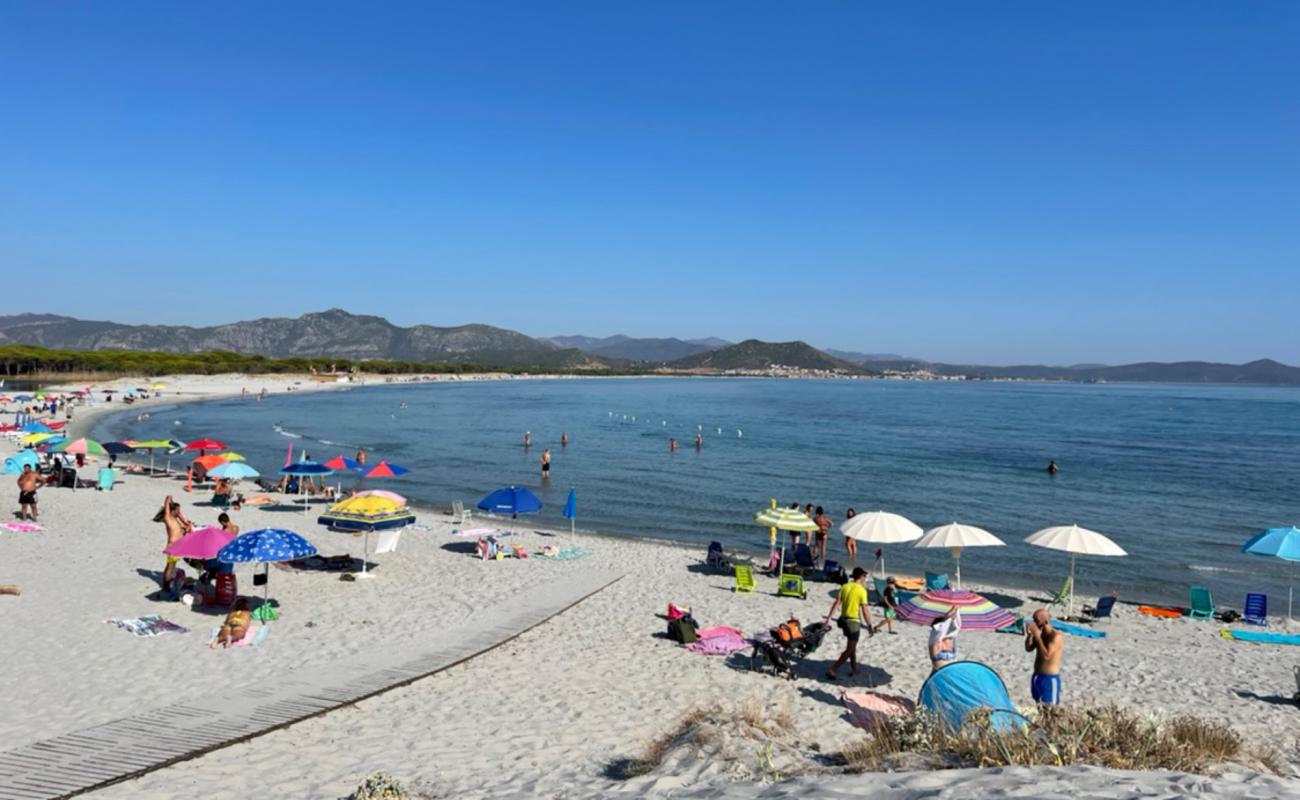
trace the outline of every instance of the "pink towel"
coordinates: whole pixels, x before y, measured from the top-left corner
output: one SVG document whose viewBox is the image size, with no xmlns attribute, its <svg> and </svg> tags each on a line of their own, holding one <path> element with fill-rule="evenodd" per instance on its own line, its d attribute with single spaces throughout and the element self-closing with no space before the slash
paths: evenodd
<svg viewBox="0 0 1300 800">
<path fill-rule="evenodd" d="M 732 627 L 720 626 L 716 626 L 697 631 L 697 639 L 704 639 L 711 638 L 716 636 L 731 635 L 743 638 L 743 631 Z"/>
<path fill-rule="evenodd" d="M 845 692 L 842 698 L 850 716 L 852 725 L 870 731 L 882 724 L 891 716 L 906 716 L 914 710 L 915 704 L 907 698 L 876 692 Z"/>
<path fill-rule="evenodd" d="M 726 628 L 711 628 L 705 632 L 716 632 L 706 637 L 701 631 L 700 637 L 697 641 L 687 646 L 688 650 L 697 654 L 708 655 L 726 655 L 736 651 L 748 648 L 751 644 L 734 629 Z"/>
</svg>

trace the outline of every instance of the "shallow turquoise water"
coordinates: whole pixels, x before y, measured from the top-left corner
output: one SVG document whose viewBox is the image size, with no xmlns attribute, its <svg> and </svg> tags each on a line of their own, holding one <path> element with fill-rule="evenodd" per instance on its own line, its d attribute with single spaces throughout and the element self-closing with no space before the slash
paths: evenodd
<svg viewBox="0 0 1300 800">
<path fill-rule="evenodd" d="M 148 423 L 118 418 L 101 423 L 98 438 L 215 436 L 230 443 L 266 474 L 279 468 L 290 441 L 320 459 L 364 448 L 414 470 L 411 475 L 381 484 L 425 502 L 475 501 L 494 488 L 512 483 L 531 486 L 547 504 L 541 516 L 547 524 L 567 525 L 558 512 L 570 485 L 578 487 L 580 527 L 624 534 L 762 548 L 767 533 L 749 523 L 752 513 L 771 499 L 823 505 L 837 522 L 847 507 L 894 510 L 926 527 L 956 520 L 986 527 L 1007 542 L 1007 548 L 969 549 L 963 557 L 963 576 L 1045 588 L 1059 586 L 1069 557 L 1022 544 L 1022 538 L 1043 526 L 1076 522 L 1108 534 L 1132 554 L 1124 559 L 1080 559 L 1080 583 L 1089 589 L 1184 603 L 1189 583 L 1209 585 L 1221 605 L 1239 606 L 1248 588 L 1269 591 L 1275 611 L 1285 606 L 1285 566 L 1239 553 L 1240 544 L 1255 530 L 1300 521 L 1300 390 L 1268 387 L 889 382 L 663 378 L 659 379 L 539 380 L 386 385 L 325 394 L 279 394 L 262 403 L 238 399 L 152 409 Z M 948 552 L 894 546 L 887 553 L 892 569 L 948 568 Z M 555 464 L 548 484 L 541 483 L 538 458 L 550 446 Z M 1063 468 L 1055 478 L 1043 470 L 1050 458 Z M 705 437 L 699 453 L 691 445 L 697 430 Z M 532 431 L 533 448 L 522 448 L 524 431 Z M 677 453 L 669 453 L 669 436 L 681 442 Z"/>
</svg>

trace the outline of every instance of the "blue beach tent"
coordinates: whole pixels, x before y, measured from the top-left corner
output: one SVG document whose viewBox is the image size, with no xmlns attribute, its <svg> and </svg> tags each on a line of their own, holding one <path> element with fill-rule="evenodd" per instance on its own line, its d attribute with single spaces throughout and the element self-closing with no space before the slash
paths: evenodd
<svg viewBox="0 0 1300 800">
<path fill-rule="evenodd" d="M 1007 732 L 1022 724 L 1023 718 L 1017 711 L 1000 676 L 985 664 L 973 661 L 955 661 L 933 672 L 921 687 L 917 705 L 923 706 L 938 716 L 951 731 L 959 730 L 970 712 L 982 708 L 994 709 L 989 722 L 997 732 Z"/>
<path fill-rule="evenodd" d="M 34 450 L 22 450 L 14 455 L 4 459 L 3 468 L 0 472 L 0 474 L 8 475 L 21 474 L 24 464 L 30 464 L 36 470 L 39 460 L 39 458 Z"/>
</svg>

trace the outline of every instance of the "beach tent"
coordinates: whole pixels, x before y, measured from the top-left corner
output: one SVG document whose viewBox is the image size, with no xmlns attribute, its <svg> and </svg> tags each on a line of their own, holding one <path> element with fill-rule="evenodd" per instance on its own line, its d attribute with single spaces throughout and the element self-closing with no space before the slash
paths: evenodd
<svg viewBox="0 0 1300 800">
<path fill-rule="evenodd" d="M 995 731 L 1003 733 L 1013 730 L 1023 723 L 1023 717 L 1017 712 L 1003 681 L 995 671 L 983 663 L 972 661 L 955 661 L 933 672 L 921 687 L 917 703 L 935 714 L 950 731 L 959 731 L 970 713 L 981 708 L 993 709 L 989 722 Z"/>
<path fill-rule="evenodd" d="M 3 468 L 0 473 L 6 475 L 21 474 L 24 464 L 29 464 L 35 469 L 39 462 L 39 458 L 35 451 L 29 450 L 23 450 L 16 454 L 5 459 L 3 463 Z"/>
</svg>

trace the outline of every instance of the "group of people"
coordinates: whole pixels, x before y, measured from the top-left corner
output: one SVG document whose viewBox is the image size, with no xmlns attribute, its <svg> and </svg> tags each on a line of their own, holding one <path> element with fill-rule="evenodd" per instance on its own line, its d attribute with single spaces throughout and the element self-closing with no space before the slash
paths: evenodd
<svg viewBox="0 0 1300 800">
<path fill-rule="evenodd" d="M 888 578 L 881 599 L 883 619 L 874 625 L 865 582 L 869 573 L 857 566 L 853 571 L 850 578 L 840 589 L 825 618 L 828 624 L 838 609 L 837 625 L 846 638 L 846 646 L 827 673 L 829 680 L 838 680 L 837 671 L 848 662 L 851 674 L 857 674 L 857 647 L 863 629 L 872 637 L 886 626 L 894 634 L 892 623 L 896 615 L 896 583 L 894 578 Z M 1034 654 L 1034 664 L 1031 682 L 1031 696 L 1036 703 L 1060 704 L 1061 688 L 1060 669 L 1064 646 L 1064 636 L 1053 627 L 1047 609 L 1040 607 L 1024 625 L 1024 650 Z M 927 652 L 933 673 L 958 658 L 957 637 L 961 630 L 961 621 L 958 608 L 952 605 L 946 614 L 931 621 Z"/>
<path fill-rule="evenodd" d="M 800 511 L 817 525 L 816 531 L 799 532 L 790 530 L 791 546 L 796 546 L 802 542 L 810 547 L 815 562 L 822 564 L 827 560 L 828 544 L 830 531 L 834 524 L 826 514 L 823 507 L 808 503 L 801 509 L 799 503 L 791 503 L 790 510 L 795 511 Z M 853 510 L 849 509 L 850 519 L 853 514 Z M 856 549 L 850 552 L 855 555 Z"/>
<path fill-rule="evenodd" d="M 251 614 L 246 598 L 236 597 L 232 607 L 211 644 L 212 648 L 226 648 L 240 641 L 246 633 L 251 623 Z M 168 495 L 153 520 L 163 524 L 166 536 L 166 547 L 170 546 L 195 529 L 196 525 L 185 517 L 181 505 Z M 233 570 L 233 565 L 213 559 L 201 562 L 187 561 L 199 571 L 198 584 L 206 588 L 216 576 L 229 573 Z M 180 557 L 167 555 L 161 579 L 163 590 L 170 590 L 176 585 L 179 572 Z M 217 518 L 217 524 L 224 531 L 232 536 L 239 536 L 240 529 L 226 512 L 221 512 Z"/>
</svg>

